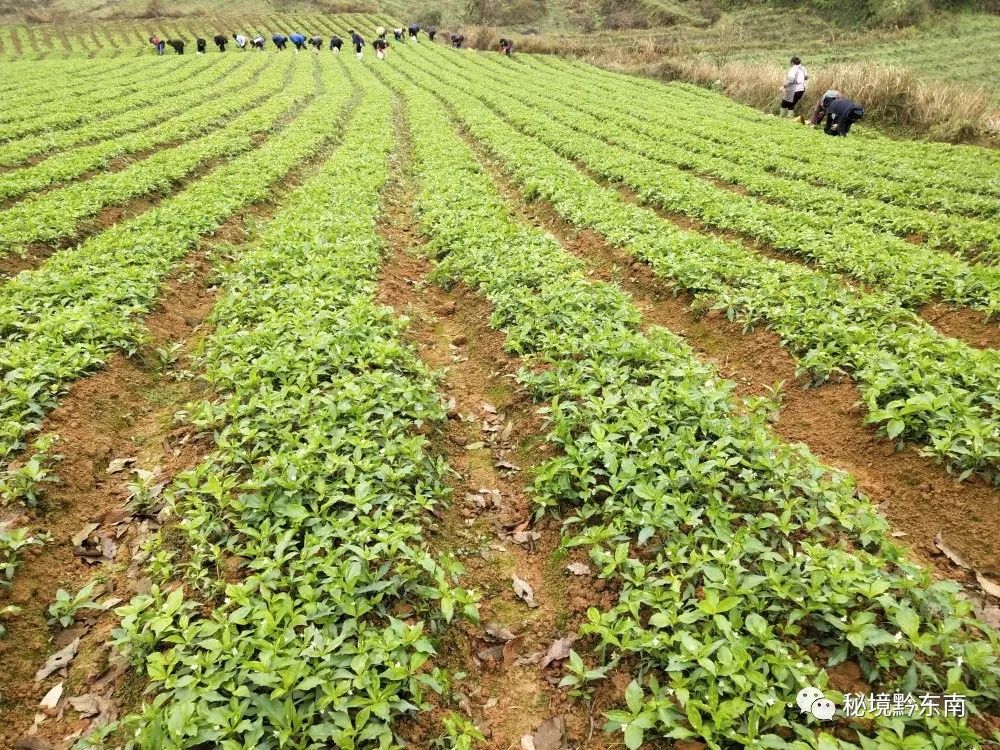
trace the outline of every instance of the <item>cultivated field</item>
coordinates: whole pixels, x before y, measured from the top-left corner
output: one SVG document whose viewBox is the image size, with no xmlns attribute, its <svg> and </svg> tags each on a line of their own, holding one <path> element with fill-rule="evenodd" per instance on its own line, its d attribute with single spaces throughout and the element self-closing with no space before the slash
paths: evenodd
<svg viewBox="0 0 1000 750">
<path fill-rule="evenodd" d="M 155 57 L 138 22 L 95 24 L 73 36 L 45 27 L 2 27 L 4 106 L 0 130 L 0 746 L 192 748 L 733 748 L 953 750 L 994 747 L 1000 739 L 1000 328 L 1000 154 L 990 149 L 887 139 L 860 124 L 844 139 L 769 116 L 697 87 L 636 79 L 553 57 L 461 51 L 427 42 L 392 44 L 386 61 L 345 52 L 194 52 L 193 38 L 223 31 L 365 34 L 396 21 L 361 15 L 162 20 L 156 32 L 188 40 L 187 54 Z M 839 711 L 822 720 L 795 705 L 802 688 L 817 688 Z M 848 696 L 879 694 L 900 710 L 845 712 Z"/>
</svg>

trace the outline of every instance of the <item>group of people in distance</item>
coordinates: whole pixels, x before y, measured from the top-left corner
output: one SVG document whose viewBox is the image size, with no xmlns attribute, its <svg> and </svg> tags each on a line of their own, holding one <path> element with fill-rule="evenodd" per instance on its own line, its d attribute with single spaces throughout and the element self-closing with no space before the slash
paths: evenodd
<svg viewBox="0 0 1000 750">
<path fill-rule="evenodd" d="M 811 126 L 815 128 L 824 123 L 824 133 L 834 136 L 847 136 L 853 124 L 864 117 L 864 108 L 842 94 L 839 90 L 831 89 L 824 93 L 817 104 L 810 121 Z M 791 58 L 789 70 L 781 89 L 782 99 L 779 111 L 782 117 L 793 117 L 797 105 L 805 93 L 809 76 L 800 58 L 796 56 Z M 800 115 L 799 120 L 805 125 L 805 117 Z"/>
<path fill-rule="evenodd" d="M 286 49 L 289 42 L 294 46 L 296 53 L 310 46 L 315 54 L 321 52 L 325 39 L 318 35 L 306 36 L 297 32 L 289 35 L 278 33 L 272 35 L 271 40 L 278 52 Z M 418 43 L 420 31 L 424 31 L 431 42 L 435 40 L 437 28 L 432 25 L 425 28 L 414 22 L 406 28 L 394 28 L 393 33 L 396 42 L 403 42 L 407 35 L 410 41 Z M 236 47 L 241 50 L 251 49 L 263 51 L 266 44 L 265 37 L 259 34 L 251 36 L 235 33 L 231 37 Z M 166 46 L 170 46 L 178 54 L 184 54 L 185 42 L 179 39 L 162 39 L 152 35 L 149 40 L 158 55 L 164 55 Z M 380 60 L 384 58 L 388 49 L 387 30 L 378 26 L 372 46 Z M 352 29 L 348 33 L 356 54 L 360 58 L 367 43 L 359 33 Z M 221 52 L 225 52 L 230 40 L 229 36 L 217 33 L 212 40 Z M 509 57 L 513 54 L 513 40 L 502 38 L 499 43 L 499 51 Z M 329 50 L 336 53 L 340 52 L 345 41 L 335 34 L 329 40 Z M 448 37 L 452 47 L 459 49 L 463 47 L 466 38 L 460 33 L 453 33 Z M 197 37 L 196 42 L 197 54 L 205 54 L 207 46 L 207 39 Z"/>
<path fill-rule="evenodd" d="M 315 54 L 320 52 L 324 43 L 324 37 L 317 35 L 306 36 L 298 32 L 287 35 L 277 32 L 270 37 L 277 51 L 285 50 L 291 42 L 296 53 L 310 46 Z M 399 28 L 393 30 L 395 40 L 402 43 L 404 35 L 408 33 L 410 41 L 417 42 L 420 32 L 424 31 L 432 43 L 438 31 L 434 25 L 424 28 L 414 22 L 407 29 Z M 264 36 L 258 34 L 252 36 L 236 33 L 231 37 L 236 47 L 241 50 L 249 49 L 263 51 L 266 44 Z M 149 40 L 158 55 L 164 55 L 166 46 L 170 46 L 178 54 L 184 54 L 185 42 L 179 39 L 170 39 L 164 40 L 152 35 Z M 378 27 L 372 47 L 380 59 L 384 58 L 388 48 L 387 33 L 386 28 Z M 349 32 L 350 42 L 359 58 L 363 56 L 363 48 L 368 45 L 364 38 L 352 28 Z M 221 52 L 225 52 L 230 40 L 229 36 L 217 33 L 212 40 Z M 345 42 L 341 37 L 334 35 L 329 40 L 329 50 L 338 54 Z M 453 47 L 460 48 L 466 38 L 461 34 L 451 34 L 450 39 Z M 207 47 L 207 39 L 197 37 L 196 42 L 197 54 L 204 54 Z M 510 46 L 500 49 L 509 55 L 513 44 L 501 40 Z"/>
</svg>

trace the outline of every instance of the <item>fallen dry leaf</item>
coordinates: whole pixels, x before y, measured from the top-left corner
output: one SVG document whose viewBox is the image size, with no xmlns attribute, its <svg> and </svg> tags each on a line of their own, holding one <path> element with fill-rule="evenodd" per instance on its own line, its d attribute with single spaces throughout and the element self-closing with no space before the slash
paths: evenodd
<svg viewBox="0 0 1000 750">
<path fill-rule="evenodd" d="M 117 712 L 113 703 L 108 698 L 92 693 L 69 699 L 70 706 L 85 718 L 94 717 L 88 731 L 93 731 L 109 724 L 117 719 Z"/>
<path fill-rule="evenodd" d="M 977 581 L 983 590 L 985 592 L 991 596 L 1000 599 L 1000 585 L 988 579 L 977 571 L 975 575 Z"/>
<path fill-rule="evenodd" d="M 503 664 L 505 668 L 509 667 L 517 661 L 519 648 L 524 645 L 524 636 L 518 636 L 511 639 L 505 643 L 502 649 Z"/>
<path fill-rule="evenodd" d="M 68 701 L 72 708 L 86 718 L 96 715 L 100 712 L 100 696 L 93 693 L 89 693 L 81 696 L 70 698 Z"/>
<path fill-rule="evenodd" d="M 512 434 L 513 430 L 513 422 L 508 421 L 505 426 L 500 435 L 499 438 L 503 443 L 509 440 Z"/>
<path fill-rule="evenodd" d="M 465 449 L 469 451 L 478 450 L 485 448 L 485 443 L 481 441 L 477 441 L 465 445 Z"/>
<path fill-rule="evenodd" d="M 505 460 L 500 461 L 496 462 L 495 466 L 500 469 L 510 471 L 520 471 L 520 467 L 512 463 Z"/>
<path fill-rule="evenodd" d="M 529 545 L 541 538 L 541 534 L 533 531 L 519 531 L 512 534 L 512 540 L 516 543 L 522 545 Z"/>
<path fill-rule="evenodd" d="M 562 715 L 545 720 L 539 727 L 532 737 L 534 750 L 564 750 L 565 746 L 565 724 Z"/>
<path fill-rule="evenodd" d="M 41 700 L 38 707 L 50 715 L 54 715 L 56 709 L 63 694 L 63 683 L 60 682 L 49 690 Z"/>
<path fill-rule="evenodd" d="M 109 510 L 102 514 L 99 519 L 94 519 L 100 521 L 101 524 L 109 526 L 115 525 L 131 519 L 131 513 L 127 510 L 123 508 Z"/>
<path fill-rule="evenodd" d="M 540 666 L 543 669 L 554 661 L 563 660 L 569 657 L 571 648 L 573 644 L 577 639 L 576 634 L 571 634 L 563 638 L 556 640 L 550 647 Z"/>
<path fill-rule="evenodd" d="M 92 533 L 98 529 L 100 525 L 99 523 L 88 523 L 82 527 L 82 529 L 70 539 L 74 547 L 82 547 L 84 543 L 90 535 Z"/>
<path fill-rule="evenodd" d="M 567 565 L 567 570 L 574 575 L 579 576 L 590 575 L 591 569 L 584 563 L 574 562 Z"/>
<path fill-rule="evenodd" d="M 497 408 L 491 404 L 484 402 L 482 405 L 482 410 L 489 414 L 497 414 Z"/>
<path fill-rule="evenodd" d="M 112 561 L 116 558 L 118 549 L 117 545 L 109 535 L 105 534 L 101 534 L 99 537 L 100 541 L 100 547 L 102 556 Z"/>
<path fill-rule="evenodd" d="M 40 682 L 53 673 L 67 666 L 76 655 L 79 648 L 80 638 L 76 638 L 69 644 L 49 657 L 44 664 L 38 671 L 35 676 L 35 681 Z"/>
<path fill-rule="evenodd" d="M 511 577 L 514 593 L 531 608 L 535 608 L 539 606 L 534 598 L 532 587 L 525 581 L 515 575 Z"/>
<path fill-rule="evenodd" d="M 495 622 L 487 622 L 484 628 L 486 634 L 495 640 L 506 642 L 515 638 L 515 635 L 507 628 Z"/>
<path fill-rule="evenodd" d="M 545 653 L 540 651 L 518 658 L 515 664 L 517 666 L 524 666 L 537 665 L 545 657 Z"/>
<path fill-rule="evenodd" d="M 24 736 L 19 739 L 13 746 L 13 750 L 53 750 L 53 746 L 48 742 L 38 737 Z"/>
<path fill-rule="evenodd" d="M 1000 606 L 992 605 L 988 605 L 979 610 L 976 611 L 977 617 L 995 629 L 1000 630 Z"/>
<path fill-rule="evenodd" d="M 134 463 L 137 459 L 135 456 L 130 457 L 115 459 L 111 461 L 107 469 L 107 474 L 114 474 L 125 470 L 130 464 Z"/>
<path fill-rule="evenodd" d="M 962 568 L 971 570 L 971 566 L 955 551 L 953 550 L 944 543 L 942 532 L 938 532 L 934 540 L 935 546 L 950 560 L 956 565 Z"/>
</svg>

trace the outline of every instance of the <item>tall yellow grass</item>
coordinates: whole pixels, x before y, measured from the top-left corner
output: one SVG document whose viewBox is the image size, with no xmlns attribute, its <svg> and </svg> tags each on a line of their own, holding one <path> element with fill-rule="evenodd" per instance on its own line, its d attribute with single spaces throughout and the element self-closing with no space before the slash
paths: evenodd
<svg viewBox="0 0 1000 750">
<path fill-rule="evenodd" d="M 802 113 L 810 113 L 823 91 L 837 89 L 864 106 L 867 122 L 889 128 L 900 128 L 951 141 L 963 141 L 987 139 L 1000 140 L 1000 114 L 992 108 L 989 94 L 985 90 L 922 79 L 906 68 L 873 63 L 852 63 L 826 67 L 811 71 L 807 94 L 800 105 Z M 736 100 L 766 111 L 777 111 L 781 97 L 779 89 L 786 70 L 780 66 L 768 64 L 734 63 L 719 64 L 684 58 L 672 58 L 643 66 L 637 71 L 630 66 L 631 72 L 641 72 L 661 78 L 683 80 L 719 89 Z"/>
</svg>

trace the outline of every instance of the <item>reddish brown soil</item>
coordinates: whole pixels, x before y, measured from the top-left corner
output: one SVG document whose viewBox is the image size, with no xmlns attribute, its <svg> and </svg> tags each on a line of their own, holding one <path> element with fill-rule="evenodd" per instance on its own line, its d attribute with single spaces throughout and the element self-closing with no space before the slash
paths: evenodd
<svg viewBox="0 0 1000 750">
<path fill-rule="evenodd" d="M 970 345 L 979 348 L 1000 348 L 1000 323 L 996 320 L 986 320 L 982 312 L 965 308 L 957 308 L 941 303 L 933 303 L 923 307 L 919 312 L 921 317 L 945 335 L 960 339 Z"/>
<path fill-rule="evenodd" d="M 912 445 L 899 451 L 864 424 L 865 411 L 856 385 L 848 379 L 813 388 L 795 377 L 795 361 L 772 332 L 761 329 L 747 333 L 715 311 L 703 316 L 691 310 L 692 298 L 655 276 L 649 266 L 610 245 L 594 232 L 576 230 L 543 201 L 525 205 L 522 197 L 493 161 L 484 158 L 496 183 L 530 222 L 553 233 L 566 249 L 582 259 L 595 278 L 614 282 L 630 293 L 649 324 L 661 326 L 683 337 L 702 358 L 712 361 L 723 375 L 736 383 L 739 395 L 763 395 L 775 383 L 784 382 L 781 410 L 773 430 L 788 442 L 801 442 L 826 463 L 852 474 L 863 491 L 878 505 L 896 531 L 904 534 L 897 541 L 911 550 L 916 559 L 932 566 L 938 576 L 959 579 L 978 590 L 973 578 L 942 557 L 932 541 L 940 530 L 949 546 L 959 551 L 972 565 L 995 579 L 1000 572 L 1000 541 L 995 532 L 995 519 L 1000 517 L 1000 491 L 975 478 L 959 483 Z"/>
<path fill-rule="evenodd" d="M 447 291 L 426 282 L 433 265 L 423 257 L 419 232 L 409 211 L 413 190 L 408 180 L 389 189 L 380 233 L 389 248 L 379 290 L 379 300 L 410 319 L 408 336 L 425 363 L 444 370 L 444 399 L 454 399 L 453 413 L 432 441 L 456 472 L 453 505 L 442 513 L 431 543 L 438 553 L 456 552 L 467 569 L 462 584 L 480 594 L 481 623 L 458 622 L 446 632 L 436 664 L 469 675 L 454 687 L 464 697 L 459 706 L 443 706 L 404 725 L 403 734 L 414 748 L 425 748 L 441 731 L 440 719 L 449 709 L 469 714 L 488 737 L 487 747 L 496 750 L 518 747 L 520 739 L 552 716 L 563 716 L 574 747 L 600 749 L 622 747 L 619 739 L 603 734 L 601 712 L 618 702 L 625 685 L 607 684 L 589 708 L 555 687 L 564 671 L 558 662 L 541 671 L 537 664 L 504 663 L 504 658 L 477 659 L 477 655 L 498 645 L 485 636 L 484 623 L 497 622 L 519 637 L 508 647 L 512 660 L 547 651 L 553 641 L 576 631 L 588 606 L 609 606 L 615 599 L 612 589 L 590 576 L 575 578 L 564 567 L 573 560 L 558 553 L 559 524 L 547 517 L 534 526 L 529 522 L 533 509 L 525 487 L 535 466 L 551 455 L 552 448 L 542 440 L 546 428 L 529 397 L 512 379 L 520 360 L 503 352 L 503 335 L 489 328 L 490 305 L 462 284 Z M 531 584 L 538 607 L 531 609 L 513 594 L 512 573 Z M 465 499 L 485 488 L 499 490 L 500 502 L 481 511 Z M 509 528 L 518 524 L 541 537 L 522 546 L 509 539 Z M 496 468 L 501 459 L 518 465 L 522 471 L 508 472 Z M 506 440 L 501 432 L 508 424 L 510 431 Z M 501 430 L 484 430 L 491 422 Z M 584 643 L 577 643 L 577 650 L 586 653 Z M 483 448 L 466 448 L 484 442 Z"/>
</svg>

